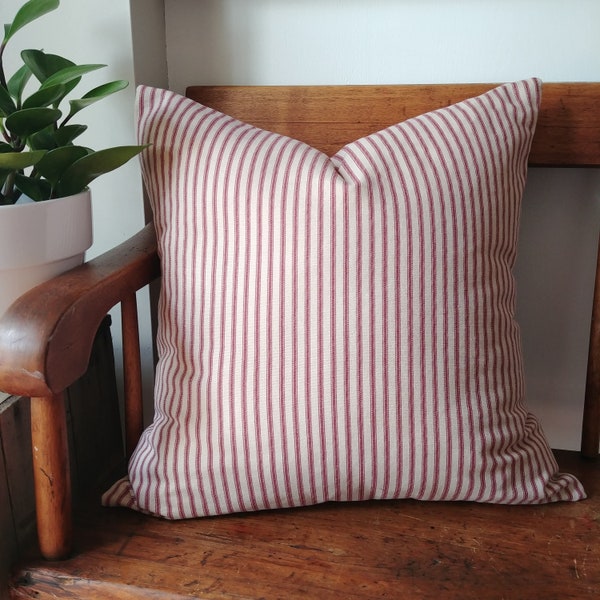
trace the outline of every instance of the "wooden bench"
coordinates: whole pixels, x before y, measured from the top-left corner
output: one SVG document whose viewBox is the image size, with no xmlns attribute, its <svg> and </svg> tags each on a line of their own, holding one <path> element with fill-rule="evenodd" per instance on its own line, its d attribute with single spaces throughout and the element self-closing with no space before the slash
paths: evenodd
<svg viewBox="0 0 600 600">
<path fill-rule="evenodd" d="M 432 597 L 452 588 L 460 591 L 459 581 L 471 581 L 481 593 L 467 597 L 507 597 L 508 592 L 485 596 L 483 587 L 507 590 L 519 586 L 513 597 L 580 598 L 585 593 L 600 594 L 600 557 L 597 545 L 600 516 L 598 465 L 588 460 L 598 454 L 600 426 L 600 275 L 598 271 L 591 327 L 590 346 L 582 436 L 582 457 L 560 452 L 559 461 L 581 477 L 591 499 L 579 503 L 527 508 L 405 501 L 387 501 L 334 505 L 170 523 L 113 508 L 80 517 L 75 557 L 64 563 L 65 573 L 81 573 L 90 580 L 112 567 L 102 567 L 101 554 L 118 572 L 117 563 L 133 569 L 121 577 L 109 574 L 110 583 L 138 586 L 141 598 L 150 589 L 170 590 L 174 596 L 271 598 Z M 0 389 L 31 398 L 32 435 L 40 551 L 48 559 L 66 558 L 72 551 L 71 509 L 63 391 L 85 372 L 94 335 L 109 308 L 121 302 L 125 374 L 126 440 L 130 454 L 143 430 L 136 292 L 161 275 L 154 231 L 151 224 L 119 247 L 23 295 L 0 321 Z M 298 138 L 331 155 L 348 142 L 409 117 L 477 95 L 493 85 L 450 85 L 394 86 L 222 87 L 195 86 L 188 89 L 189 97 L 258 126 Z M 544 84 L 542 106 L 530 159 L 530 166 L 600 166 L 600 84 L 582 83 Z M 111 548 L 121 540 L 140 547 L 133 555 L 106 552 L 109 537 Z M 541 577 L 554 578 L 554 593 L 538 595 Z M 416 589 L 415 596 L 402 595 Z"/>
</svg>

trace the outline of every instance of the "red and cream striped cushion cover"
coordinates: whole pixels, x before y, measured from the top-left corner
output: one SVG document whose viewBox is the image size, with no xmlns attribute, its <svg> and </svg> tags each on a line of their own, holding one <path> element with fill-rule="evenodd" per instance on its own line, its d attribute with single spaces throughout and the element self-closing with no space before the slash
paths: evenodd
<svg viewBox="0 0 600 600">
<path fill-rule="evenodd" d="M 105 494 L 104 503 L 126 505 L 171 519 L 366 498 L 406 498 L 513 503 L 536 503 L 585 497 L 579 481 L 559 472 L 537 420 L 524 409 L 520 338 L 514 315 L 515 292 L 512 271 L 528 153 L 536 121 L 541 90 L 540 82 L 533 79 L 503 86 L 474 99 L 409 120 L 349 144 L 331 158 L 298 141 L 241 122 L 168 91 L 141 87 L 137 99 L 139 142 L 153 144 L 143 157 L 143 172 L 153 207 L 163 268 L 154 423 L 145 431 L 129 467 L 129 476 Z"/>
</svg>

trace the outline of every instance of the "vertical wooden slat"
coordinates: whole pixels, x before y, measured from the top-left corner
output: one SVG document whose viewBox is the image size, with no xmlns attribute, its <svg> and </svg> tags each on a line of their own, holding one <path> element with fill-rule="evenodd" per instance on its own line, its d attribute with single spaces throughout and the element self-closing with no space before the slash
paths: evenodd
<svg viewBox="0 0 600 600">
<path fill-rule="evenodd" d="M 31 427 L 36 504 L 39 544 L 43 556 L 51 561 L 65 558 L 71 550 L 72 525 L 71 520 L 71 483 L 70 476 L 65 403 L 63 393 L 47 397 L 31 397 Z"/>
<path fill-rule="evenodd" d="M 142 384 L 138 318 L 136 296 L 132 294 L 124 298 L 121 304 L 122 318 L 123 358 L 125 405 L 125 423 L 126 455 L 130 457 L 141 435 L 143 427 Z"/>
<path fill-rule="evenodd" d="M 599 243 L 596 271 L 589 345 L 584 409 L 582 427 L 581 453 L 588 458 L 596 458 L 599 452 L 600 438 L 600 245 Z"/>
</svg>

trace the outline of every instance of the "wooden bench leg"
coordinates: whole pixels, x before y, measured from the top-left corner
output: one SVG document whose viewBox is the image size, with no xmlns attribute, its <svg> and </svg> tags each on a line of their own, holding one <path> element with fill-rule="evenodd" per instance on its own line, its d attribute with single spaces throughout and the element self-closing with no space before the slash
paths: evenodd
<svg viewBox="0 0 600 600">
<path fill-rule="evenodd" d="M 121 303 L 123 352 L 124 389 L 125 401 L 125 425 L 126 457 L 130 458 L 138 442 L 143 430 L 142 389 L 141 378 L 141 363 L 139 339 L 139 330 L 136 298 L 135 293 L 124 298 Z"/>
<path fill-rule="evenodd" d="M 49 560 L 59 560 L 67 557 L 71 550 L 72 535 L 71 514 L 71 490 L 65 405 L 63 393 L 47 397 L 31 398 L 31 422 L 34 478 L 39 545 L 42 555 Z"/>
</svg>

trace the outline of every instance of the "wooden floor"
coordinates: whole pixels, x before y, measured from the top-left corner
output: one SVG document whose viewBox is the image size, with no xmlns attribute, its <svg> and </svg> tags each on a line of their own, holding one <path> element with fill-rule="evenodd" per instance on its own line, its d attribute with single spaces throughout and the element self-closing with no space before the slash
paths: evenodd
<svg viewBox="0 0 600 600">
<path fill-rule="evenodd" d="M 538 507 L 514 507 L 405 501 L 354 503 L 175 522 L 146 517 L 127 510 L 90 507 L 79 511 L 76 518 L 76 551 L 72 559 L 58 564 L 33 559 L 15 572 L 11 588 L 13 598 L 177 599 L 185 598 L 345 599 L 499 599 L 555 600 L 600 598 L 600 463 L 582 462 L 576 455 L 560 454 L 560 465 L 580 475 L 591 498 L 576 504 L 565 503 Z"/>
</svg>

